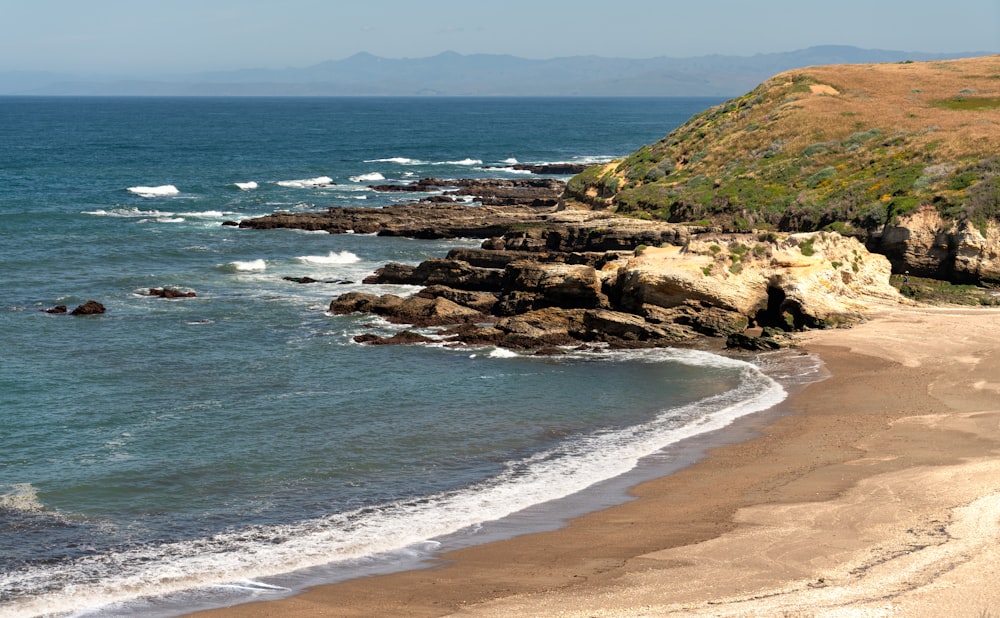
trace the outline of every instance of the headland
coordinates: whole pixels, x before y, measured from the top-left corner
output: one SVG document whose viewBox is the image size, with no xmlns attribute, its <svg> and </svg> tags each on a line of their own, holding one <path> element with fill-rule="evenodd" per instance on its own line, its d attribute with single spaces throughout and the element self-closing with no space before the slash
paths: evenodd
<svg viewBox="0 0 1000 618">
<path fill-rule="evenodd" d="M 563 345 L 679 345 L 763 349 L 790 345 L 821 357 L 832 377 L 809 385 L 782 404 L 781 416 L 747 441 L 717 446 L 689 467 L 633 488 L 636 500 L 571 520 L 561 529 L 448 552 L 429 568 L 318 587 L 288 599 L 207 612 L 210 616 L 813 616 L 855 614 L 920 616 L 1000 613 L 1000 594 L 993 585 L 1000 562 L 1000 397 L 1000 343 L 994 335 L 1000 312 L 980 306 L 927 306 L 909 277 L 919 275 L 974 285 L 976 303 L 995 304 L 999 226 L 991 206 L 1000 192 L 1000 168 L 996 166 L 998 57 L 936 63 L 805 69 L 777 76 L 748 95 L 702 114 L 655 146 L 574 177 L 556 204 L 502 205 L 522 213 L 512 218 L 478 205 L 479 220 L 493 226 L 484 247 L 410 267 L 387 265 L 373 280 L 423 285 L 418 301 L 365 295 L 334 299 L 330 312 L 368 311 L 405 324 L 462 325 L 448 333 L 454 345 L 486 343 L 554 353 Z M 289 226 L 343 232 L 358 226 L 332 210 L 289 221 L 279 215 L 246 227 Z M 386 225 L 376 233 L 435 236 L 419 221 L 407 233 Z M 379 344 L 420 342 L 406 336 Z M 466 208 L 446 203 L 421 210 Z"/>
</svg>

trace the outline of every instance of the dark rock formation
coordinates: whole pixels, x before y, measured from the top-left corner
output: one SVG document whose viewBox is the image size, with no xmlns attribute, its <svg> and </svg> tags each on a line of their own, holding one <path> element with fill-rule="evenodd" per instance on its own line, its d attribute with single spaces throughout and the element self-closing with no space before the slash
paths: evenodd
<svg viewBox="0 0 1000 618">
<path fill-rule="evenodd" d="M 55 314 L 64 314 L 68 312 L 68 309 L 66 305 L 58 305 L 51 308 L 45 310 L 46 313 Z"/>
<path fill-rule="evenodd" d="M 196 292 L 184 292 L 170 288 L 149 288 L 149 295 L 151 296 L 168 299 L 197 297 Z"/>
<path fill-rule="evenodd" d="M 331 301 L 329 311 L 333 314 L 347 314 L 356 312 L 371 313 L 383 316 L 391 322 L 409 324 L 420 327 L 450 325 L 467 322 L 485 320 L 483 312 L 457 303 L 442 297 L 430 297 L 418 295 L 405 298 L 389 294 L 380 296 L 358 292 L 352 292 L 338 297 Z"/>
<path fill-rule="evenodd" d="M 783 347 L 783 343 L 779 340 L 772 337 L 754 336 L 743 333 L 735 333 L 728 336 L 726 342 L 726 347 L 730 349 L 740 349 L 750 351 L 768 351 L 777 350 Z"/>
<path fill-rule="evenodd" d="M 385 337 L 370 333 L 359 335 L 354 338 L 355 342 L 375 345 L 401 345 L 430 343 L 434 341 L 433 339 L 412 331 L 405 330 L 389 337 Z"/>
<path fill-rule="evenodd" d="M 78 306 L 70 314 L 76 316 L 85 315 L 96 315 L 105 313 L 106 311 L 105 307 L 99 302 L 93 300 L 89 300 Z"/>
</svg>

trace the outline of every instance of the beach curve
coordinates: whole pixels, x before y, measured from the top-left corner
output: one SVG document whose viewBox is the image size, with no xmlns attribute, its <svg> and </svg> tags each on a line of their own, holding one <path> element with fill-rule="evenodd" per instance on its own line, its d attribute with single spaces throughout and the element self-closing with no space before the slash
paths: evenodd
<svg viewBox="0 0 1000 618">
<path fill-rule="evenodd" d="M 198 616 L 697 616 L 806 616 L 879 615 L 934 616 L 959 609 L 975 615 L 1000 609 L 1000 592 L 990 585 L 998 569 L 1000 526 L 1000 401 L 997 397 L 1000 344 L 991 336 L 1000 312 L 986 309 L 892 307 L 851 329 L 812 331 L 800 335 L 801 346 L 823 358 L 833 377 L 808 386 L 781 405 L 788 411 L 751 441 L 714 448 L 701 462 L 633 489 L 637 500 L 573 520 L 563 529 L 452 551 L 436 567 L 318 587 L 291 598 L 204 612 Z"/>
</svg>

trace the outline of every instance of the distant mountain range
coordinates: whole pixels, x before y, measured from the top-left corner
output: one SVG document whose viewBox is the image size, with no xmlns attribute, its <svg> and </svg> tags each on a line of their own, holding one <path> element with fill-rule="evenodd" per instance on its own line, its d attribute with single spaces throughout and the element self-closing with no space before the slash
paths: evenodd
<svg viewBox="0 0 1000 618">
<path fill-rule="evenodd" d="M 939 60 L 988 55 L 995 52 L 940 54 L 864 49 L 847 46 L 818 46 L 796 51 L 745 56 L 712 55 L 699 57 L 634 59 L 579 56 L 541 60 L 528 59 L 507 55 L 464 55 L 448 51 L 432 57 L 409 59 L 387 59 L 363 53 L 302 68 L 242 70 L 178 75 L 108 77 L 36 72 L 0 72 L 0 95 L 105 96 L 733 96 L 742 94 L 776 73 L 795 68 L 819 65 Z"/>
</svg>

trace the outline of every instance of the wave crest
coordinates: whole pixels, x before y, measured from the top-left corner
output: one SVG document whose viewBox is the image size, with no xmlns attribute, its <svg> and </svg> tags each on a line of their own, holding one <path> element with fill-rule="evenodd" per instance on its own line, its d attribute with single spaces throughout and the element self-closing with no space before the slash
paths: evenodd
<svg viewBox="0 0 1000 618">
<path fill-rule="evenodd" d="M 261 272 L 266 270 L 267 266 L 264 259 L 255 259 L 257 260 L 241 261 L 234 261 L 220 266 L 221 269 L 230 272 Z"/>
<path fill-rule="evenodd" d="M 355 176 L 350 177 L 351 182 L 363 182 L 378 181 L 385 180 L 385 177 L 381 173 L 377 172 L 370 172 L 372 173 L 363 174 Z"/>
<path fill-rule="evenodd" d="M 288 188 L 313 188 L 329 186 L 335 184 L 331 178 L 327 176 L 321 176 L 313 178 L 292 180 L 287 180 L 277 181 L 277 185 Z"/>
<path fill-rule="evenodd" d="M 327 256 L 300 256 L 296 259 L 304 263 L 325 265 L 338 264 L 347 264 L 359 262 L 362 259 L 350 251 L 335 252 L 331 251 Z"/>
<path fill-rule="evenodd" d="M 130 187 L 127 189 L 129 192 L 144 198 L 151 198 L 178 195 L 180 192 L 176 186 L 167 184 L 169 185 L 151 186 L 140 186 Z"/>
</svg>

